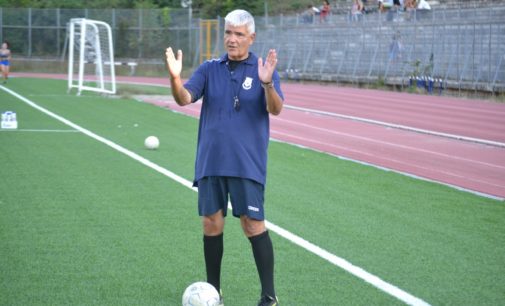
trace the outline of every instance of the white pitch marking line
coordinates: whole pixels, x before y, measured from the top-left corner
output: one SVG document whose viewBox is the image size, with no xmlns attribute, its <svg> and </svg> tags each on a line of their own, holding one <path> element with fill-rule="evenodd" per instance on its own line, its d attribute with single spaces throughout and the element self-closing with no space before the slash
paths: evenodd
<svg viewBox="0 0 505 306">
<path fill-rule="evenodd" d="M 346 260 L 337 256 L 282 228 L 270 222 L 265 220 L 267 228 L 284 238 L 318 256 L 337 266 L 388 294 L 409 305 L 424 306 L 430 306 L 427 302 L 383 280 L 359 267 L 352 264 Z M 141 163 L 183 185 L 197 192 L 197 189 L 193 187 L 191 182 L 129 150 L 72 122 L 40 106 L 34 102 L 26 98 L 7 88 L 0 86 L 1 89 L 12 95 L 36 109 L 98 141 L 103 143 Z"/>
<path fill-rule="evenodd" d="M 305 146 L 285 140 L 280 140 L 276 139 L 276 141 L 293 145 L 304 148 L 338 157 L 338 158 L 351 161 L 357 163 L 374 167 L 386 171 L 390 171 L 411 177 L 422 180 L 444 185 L 458 190 L 493 199 L 503 201 L 504 198 L 490 194 L 485 193 L 455 185 L 450 184 L 442 181 L 429 179 L 424 177 L 405 172 L 399 171 L 394 169 L 381 166 L 342 156 Z M 277 134 L 313 143 L 320 145 L 324 145 L 347 151 L 374 157 L 374 155 L 367 152 L 340 146 L 326 142 L 322 142 L 282 132 L 274 130 L 270 130 L 272 134 Z M 502 187 L 502 185 L 495 184 L 487 181 L 477 180 L 450 172 L 444 171 L 440 171 L 436 170 L 445 175 L 458 178 L 464 178 L 471 181 L 496 187 Z M 386 157 L 381 157 L 382 160 L 388 161 L 404 165 L 413 166 L 399 160 Z M 425 167 L 421 165 L 414 165 L 414 167 L 424 170 L 434 171 L 434 169 Z"/>
<path fill-rule="evenodd" d="M 0 131 L 5 132 L 40 132 L 59 133 L 78 133 L 81 131 L 75 130 L 61 130 L 43 129 L 0 129 Z"/>
<path fill-rule="evenodd" d="M 116 82 L 121 84 L 140 85 L 147 86 L 158 87 L 169 88 L 170 84 L 168 81 L 167 84 L 162 84 L 145 82 L 141 82 L 124 80 L 116 80 Z"/>
<path fill-rule="evenodd" d="M 505 169 L 505 167 L 500 165 L 494 164 L 489 163 L 477 160 L 465 158 L 433 151 L 415 147 L 375 139 L 368 137 L 361 136 L 349 133 L 341 132 L 328 129 L 298 122 L 292 120 L 280 118 L 275 118 L 276 120 L 286 122 L 295 125 L 302 126 L 331 134 L 352 138 L 378 144 L 383 145 L 394 147 L 401 149 L 409 150 L 439 156 L 444 158 L 453 159 L 470 163 L 474 163 L 482 165 L 493 168 L 498 168 Z"/>
</svg>

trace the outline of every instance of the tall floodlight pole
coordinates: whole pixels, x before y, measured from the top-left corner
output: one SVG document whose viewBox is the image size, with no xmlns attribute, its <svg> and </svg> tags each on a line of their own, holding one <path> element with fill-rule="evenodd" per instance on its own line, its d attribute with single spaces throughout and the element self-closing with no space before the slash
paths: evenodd
<svg viewBox="0 0 505 306">
<path fill-rule="evenodd" d="M 192 0 L 181 0 L 181 6 L 184 8 L 188 8 L 188 30 L 189 48 L 188 52 L 192 52 Z"/>
<path fill-rule="evenodd" d="M 268 23 L 268 1 L 266 0 L 264 1 L 264 5 L 265 25 L 269 24 Z"/>
</svg>

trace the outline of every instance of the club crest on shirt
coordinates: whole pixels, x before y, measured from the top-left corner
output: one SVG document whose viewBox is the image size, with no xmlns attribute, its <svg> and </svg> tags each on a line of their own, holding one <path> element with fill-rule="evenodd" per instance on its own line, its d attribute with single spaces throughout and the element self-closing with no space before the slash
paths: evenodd
<svg viewBox="0 0 505 306">
<path fill-rule="evenodd" d="M 250 77 L 246 77 L 242 85 L 243 89 L 247 90 L 251 89 L 252 85 L 252 83 L 253 79 Z"/>
</svg>

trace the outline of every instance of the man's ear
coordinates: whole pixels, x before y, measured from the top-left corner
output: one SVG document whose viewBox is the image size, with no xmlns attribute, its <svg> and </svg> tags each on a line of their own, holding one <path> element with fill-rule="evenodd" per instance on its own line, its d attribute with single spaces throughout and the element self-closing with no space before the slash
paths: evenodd
<svg viewBox="0 0 505 306">
<path fill-rule="evenodd" d="M 254 43 L 255 39 L 256 33 L 254 33 L 250 35 L 251 39 L 250 45 L 252 45 Z"/>
</svg>

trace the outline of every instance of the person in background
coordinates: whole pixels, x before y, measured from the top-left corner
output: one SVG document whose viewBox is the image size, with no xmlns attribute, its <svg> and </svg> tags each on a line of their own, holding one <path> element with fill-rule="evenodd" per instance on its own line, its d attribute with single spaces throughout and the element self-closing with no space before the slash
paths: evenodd
<svg viewBox="0 0 505 306">
<path fill-rule="evenodd" d="M 2 73 L 3 83 L 4 84 L 8 83 L 7 82 L 10 70 L 11 52 L 9 48 L 9 43 L 6 41 L 4 41 L 1 46 L 0 49 L 0 69 Z"/>
<path fill-rule="evenodd" d="M 327 20 L 328 15 L 331 13 L 331 7 L 329 3 L 329 1 L 325 0 L 323 1 L 323 5 L 320 11 L 320 21 L 322 22 L 326 22 Z"/>
<path fill-rule="evenodd" d="M 404 6 L 406 10 L 409 9 L 416 9 L 417 5 L 416 0 L 405 0 L 404 2 Z"/>
<path fill-rule="evenodd" d="M 364 7 L 363 2 L 360 0 L 353 0 L 353 4 L 351 8 L 351 20 L 354 21 L 361 21 L 363 13 Z"/>
<path fill-rule="evenodd" d="M 363 8 L 362 13 L 364 14 L 368 14 L 368 0 L 362 0 Z"/>
<path fill-rule="evenodd" d="M 315 8 L 311 3 L 301 15 L 303 24 L 304 23 L 310 24 L 314 23 L 314 16 L 319 13 L 319 9 Z"/>
<path fill-rule="evenodd" d="M 384 11 L 385 13 L 386 8 L 386 4 L 385 6 L 384 0 L 378 0 L 378 8 L 379 12 L 383 13 Z"/>
<path fill-rule="evenodd" d="M 413 20 L 415 17 L 415 13 L 417 5 L 416 0 L 405 0 L 404 6 L 405 8 L 406 15 L 405 19 L 408 20 Z"/>
<path fill-rule="evenodd" d="M 382 13 L 386 13 L 386 20 L 391 22 L 394 18 L 396 12 L 397 14 L 396 8 L 397 8 L 396 4 L 398 0 L 378 0 L 378 7 L 380 12 Z"/>
<path fill-rule="evenodd" d="M 401 60 L 402 58 L 402 50 L 403 48 L 401 40 L 401 34 L 399 30 L 393 34 L 391 43 L 390 45 L 389 60 L 393 62 L 397 62 Z"/>
</svg>

